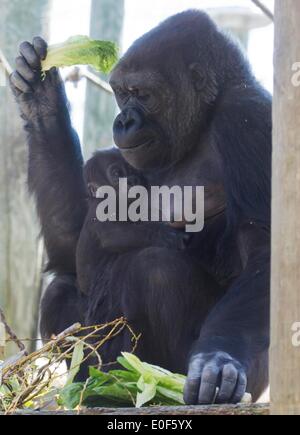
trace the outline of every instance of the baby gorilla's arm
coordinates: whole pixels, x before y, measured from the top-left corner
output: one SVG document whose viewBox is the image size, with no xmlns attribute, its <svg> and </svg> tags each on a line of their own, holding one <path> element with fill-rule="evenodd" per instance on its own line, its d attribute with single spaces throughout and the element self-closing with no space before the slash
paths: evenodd
<svg viewBox="0 0 300 435">
<path fill-rule="evenodd" d="M 112 252 L 125 252 L 134 249 L 141 249 L 149 247 L 158 247 L 167 248 L 175 250 L 181 250 L 185 249 L 189 241 L 190 236 L 185 233 L 174 229 L 167 225 L 161 223 L 143 222 L 136 223 L 126 222 L 107 222 L 103 223 L 94 218 L 91 224 L 92 230 L 98 237 L 102 248 L 109 250 Z"/>
</svg>

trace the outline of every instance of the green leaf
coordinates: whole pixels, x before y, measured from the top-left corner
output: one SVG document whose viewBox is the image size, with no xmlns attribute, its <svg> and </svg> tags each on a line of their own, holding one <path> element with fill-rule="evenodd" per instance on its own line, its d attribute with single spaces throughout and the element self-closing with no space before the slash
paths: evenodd
<svg viewBox="0 0 300 435">
<path fill-rule="evenodd" d="M 164 376 L 159 378 L 159 385 L 165 388 L 182 393 L 183 393 L 184 386 L 185 382 L 185 377 L 183 378 L 173 375 L 171 376 Z"/>
<path fill-rule="evenodd" d="M 118 357 L 117 360 L 118 363 L 128 370 L 134 373 L 138 373 L 124 357 Z"/>
<path fill-rule="evenodd" d="M 98 380 L 102 382 L 103 381 L 107 381 L 111 378 L 110 377 L 109 373 L 107 373 L 103 372 L 96 368 L 91 366 L 90 368 L 89 366 L 89 374 L 90 378 L 98 379 Z"/>
<path fill-rule="evenodd" d="M 155 397 L 156 393 L 156 388 L 157 384 L 155 380 L 153 379 L 150 383 L 143 381 L 145 380 L 141 377 L 139 381 L 138 382 L 138 388 L 142 390 L 141 392 L 138 392 L 136 399 L 136 407 L 139 408 L 143 406 L 145 404 L 149 402 Z"/>
<path fill-rule="evenodd" d="M 53 67 L 61 67 L 79 65 L 88 65 L 101 72 L 108 73 L 116 62 L 118 58 L 118 50 L 115 43 L 108 41 L 93 40 L 86 36 L 79 35 L 77 36 L 73 36 L 63 43 L 51 46 L 48 49 L 48 53 L 46 58 L 42 63 L 42 71 L 45 72 L 49 70 Z"/>
<path fill-rule="evenodd" d="M 170 389 L 165 388 L 160 386 L 157 386 L 157 392 L 158 392 L 163 396 L 164 396 L 169 399 L 170 399 L 175 402 L 179 405 L 184 405 L 183 394 L 175 391 L 173 391 Z"/>
<path fill-rule="evenodd" d="M 75 384 L 68 385 L 61 390 L 59 397 L 57 401 L 60 406 L 63 406 L 68 409 L 73 409 L 77 407 L 79 405 L 82 391 L 84 387 L 84 383 L 73 383 Z"/>
<path fill-rule="evenodd" d="M 72 356 L 71 364 L 67 380 L 66 385 L 70 385 L 79 371 L 81 363 L 82 363 L 84 357 L 84 353 L 83 348 L 84 350 L 84 344 L 82 341 L 78 341 L 75 346 L 74 349 Z"/>
<path fill-rule="evenodd" d="M 146 374 L 147 372 L 144 365 L 140 360 L 138 357 L 133 354 L 125 352 L 122 352 L 122 354 L 128 364 L 131 366 L 133 370 L 137 372 L 141 375 Z"/>
<path fill-rule="evenodd" d="M 137 373 L 132 372 L 123 370 L 113 370 L 109 372 L 111 376 L 121 382 L 137 382 L 139 378 L 140 375 Z"/>
</svg>

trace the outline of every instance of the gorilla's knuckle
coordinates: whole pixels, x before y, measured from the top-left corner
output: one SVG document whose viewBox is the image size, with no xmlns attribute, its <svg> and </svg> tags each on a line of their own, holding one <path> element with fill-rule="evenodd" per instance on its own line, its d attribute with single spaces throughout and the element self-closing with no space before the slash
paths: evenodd
<svg viewBox="0 0 300 435">
<path fill-rule="evenodd" d="M 247 375 L 244 373 L 240 373 L 239 376 L 239 384 L 241 387 L 245 387 L 246 388 L 248 382 Z"/>
<path fill-rule="evenodd" d="M 24 41 L 20 43 L 19 48 L 20 53 L 23 54 L 24 51 L 28 50 L 28 48 L 31 48 L 31 44 L 28 41 Z"/>
<path fill-rule="evenodd" d="M 217 367 L 215 366 L 207 366 L 204 370 L 202 374 L 201 378 L 203 382 L 208 383 L 214 382 L 215 379 L 218 375 L 219 371 Z"/>
<path fill-rule="evenodd" d="M 200 371 L 202 364 L 202 360 L 199 358 L 194 358 L 190 361 L 189 368 L 189 373 L 194 373 L 196 371 Z"/>
<path fill-rule="evenodd" d="M 224 380 L 228 382 L 235 382 L 238 374 L 238 371 L 232 364 L 228 364 L 224 366 L 223 370 L 223 374 Z"/>
<path fill-rule="evenodd" d="M 186 381 L 184 389 L 185 391 L 190 393 L 194 391 L 198 390 L 199 386 L 200 378 L 196 375 L 192 377 L 188 377 Z"/>
<path fill-rule="evenodd" d="M 39 36 L 35 36 L 33 39 L 33 43 L 43 47 L 47 45 L 43 38 Z"/>
<path fill-rule="evenodd" d="M 18 56 L 15 60 L 15 61 L 17 67 L 22 66 L 23 66 L 24 62 L 24 60 L 22 56 Z"/>
</svg>

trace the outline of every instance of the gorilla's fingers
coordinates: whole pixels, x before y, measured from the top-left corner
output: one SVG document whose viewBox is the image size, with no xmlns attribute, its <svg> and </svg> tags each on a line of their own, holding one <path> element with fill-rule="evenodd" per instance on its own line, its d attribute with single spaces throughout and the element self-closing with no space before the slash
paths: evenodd
<svg viewBox="0 0 300 435">
<path fill-rule="evenodd" d="M 216 400 L 217 403 L 228 403 L 230 402 L 236 387 L 238 378 L 238 371 L 234 365 L 229 363 L 223 366 L 222 377 L 220 389 Z"/>
<path fill-rule="evenodd" d="M 189 367 L 188 376 L 184 388 L 184 400 L 187 405 L 192 405 L 197 404 L 199 392 L 201 376 L 201 373 L 203 366 L 197 357 L 190 363 Z"/>
<path fill-rule="evenodd" d="M 32 92 L 32 88 L 30 86 L 17 71 L 14 71 L 10 77 L 10 81 L 12 85 L 12 88 L 14 90 L 13 88 L 14 87 L 18 89 L 20 91 L 24 93 L 28 93 Z M 16 95 L 18 94 L 14 91 L 15 94 Z"/>
<path fill-rule="evenodd" d="M 35 78 L 35 74 L 34 72 L 29 66 L 23 56 L 20 56 L 16 58 L 16 64 L 17 72 L 28 82 L 33 82 Z"/>
<path fill-rule="evenodd" d="M 200 385 L 200 377 L 192 379 L 193 378 L 188 378 L 185 384 L 184 391 L 184 402 L 188 405 L 193 405 L 197 404 L 198 397 Z"/>
<path fill-rule="evenodd" d="M 36 70 L 40 69 L 40 59 L 33 47 L 29 42 L 26 41 L 21 43 L 19 50 L 21 55 L 23 56 L 30 67 Z"/>
<path fill-rule="evenodd" d="M 207 365 L 204 369 L 201 376 L 201 381 L 199 395 L 198 400 L 198 404 L 211 404 L 214 402 L 216 391 L 218 384 L 219 375 L 220 371 L 218 366 L 215 364 L 213 365 Z"/>
<path fill-rule="evenodd" d="M 40 37 L 34 37 L 33 42 L 33 46 L 35 51 L 42 60 L 43 60 L 46 58 L 47 54 L 47 43 Z"/>
<path fill-rule="evenodd" d="M 13 72 L 9 77 L 9 81 L 10 87 L 15 97 L 18 97 L 22 92 L 21 90 L 16 87 L 12 79 L 13 77 Z"/>
<path fill-rule="evenodd" d="M 244 372 L 240 372 L 239 375 L 236 389 L 231 402 L 233 403 L 237 403 L 241 402 L 242 399 L 246 392 L 247 384 L 247 377 L 245 373 Z"/>
<path fill-rule="evenodd" d="M 61 83 L 61 78 L 60 73 L 57 67 L 52 67 L 47 73 L 48 78 L 53 85 L 57 85 Z"/>
</svg>

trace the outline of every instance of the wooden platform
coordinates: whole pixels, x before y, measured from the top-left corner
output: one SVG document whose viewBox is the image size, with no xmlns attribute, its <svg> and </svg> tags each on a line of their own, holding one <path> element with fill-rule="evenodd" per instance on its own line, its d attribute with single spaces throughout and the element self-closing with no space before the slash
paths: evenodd
<svg viewBox="0 0 300 435">
<path fill-rule="evenodd" d="M 16 415 L 110 415 L 114 416 L 139 415 L 147 416 L 164 415 L 185 416 L 198 415 L 269 415 L 269 404 L 259 404 L 253 405 L 242 405 L 210 406 L 193 406 L 171 407 L 148 407 L 138 409 L 134 408 L 120 408 L 116 409 L 108 408 L 99 408 L 83 409 L 79 412 L 68 411 L 64 412 L 28 411 L 17 411 Z"/>
</svg>

